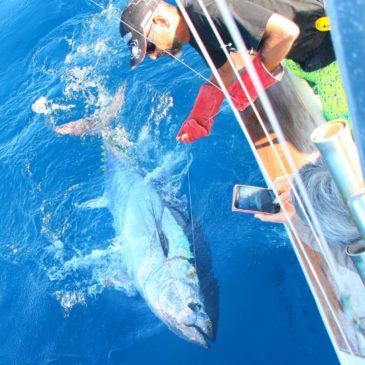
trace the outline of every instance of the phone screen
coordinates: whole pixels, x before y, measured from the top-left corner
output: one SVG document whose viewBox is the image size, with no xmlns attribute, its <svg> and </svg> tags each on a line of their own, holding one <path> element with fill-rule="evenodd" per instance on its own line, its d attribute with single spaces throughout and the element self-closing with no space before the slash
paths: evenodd
<svg viewBox="0 0 365 365">
<path fill-rule="evenodd" d="M 275 198 L 275 194 L 271 189 L 267 189 L 253 186 L 243 185 L 235 185 L 233 195 L 233 211 L 259 212 L 272 214 L 280 212 L 280 205 L 274 202 Z"/>
</svg>

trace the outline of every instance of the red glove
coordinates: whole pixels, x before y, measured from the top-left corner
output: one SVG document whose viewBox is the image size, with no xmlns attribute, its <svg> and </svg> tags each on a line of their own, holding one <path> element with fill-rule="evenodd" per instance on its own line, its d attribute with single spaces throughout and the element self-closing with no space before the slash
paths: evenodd
<svg viewBox="0 0 365 365">
<path fill-rule="evenodd" d="M 260 52 L 253 58 L 252 64 L 255 69 L 264 89 L 266 89 L 275 84 L 282 79 L 284 72 L 282 65 L 279 65 L 276 69 L 272 74 L 268 72 L 262 62 Z M 250 103 L 238 79 L 228 88 L 228 90 L 232 98 L 232 101 L 237 110 L 244 111 L 250 104 Z M 247 91 L 251 98 L 252 102 L 256 100 L 258 93 L 252 82 L 251 78 L 246 70 L 244 70 L 241 75 L 241 79 L 247 90 Z"/>
<path fill-rule="evenodd" d="M 209 135 L 212 126 L 214 122 L 214 119 L 224 99 L 224 95 L 222 91 L 213 85 L 207 84 L 203 84 L 201 87 L 193 108 L 190 114 L 181 127 L 177 135 L 177 140 L 189 143 L 194 141 L 202 137 Z"/>
</svg>

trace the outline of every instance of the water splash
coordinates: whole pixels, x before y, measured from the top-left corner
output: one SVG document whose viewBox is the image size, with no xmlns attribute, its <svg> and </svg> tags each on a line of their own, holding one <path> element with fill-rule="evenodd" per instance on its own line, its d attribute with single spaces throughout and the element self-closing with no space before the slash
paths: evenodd
<svg viewBox="0 0 365 365">
<path fill-rule="evenodd" d="M 32 105 L 33 112 L 43 116 L 47 123 L 58 126 L 73 120 L 87 117 L 97 121 L 91 134 L 99 135 L 126 159 L 128 164 L 152 183 L 166 202 L 184 211 L 187 205 L 185 197 L 177 197 L 191 161 L 186 161 L 185 152 L 181 146 L 171 149 L 163 138 L 171 138 L 171 113 L 174 103 L 170 92 L 161 92 L 148 83 L 141 84 L 126 80 L 126 85 L 115 77 L 124 58 L 120 55 L 128 50 L 122 46 L 116 30 L 119 24 L 119 9 L 111 3 L 103 11 L 88 18 L 74 18 L 64 23 L 41 41 L 32 61 L 33 71 L 40 75 L 49 86 L 46 93 L 36 98 Z M 76 305 L 82 305 L 111 286 L 127 295 L 135 295 L 133 281 L 129 278 L 124 260 L 123 243 L 121 238 L 110 239 L 101 243 L 101 237 L 91 235 L 93 231 L 98 231 L 97 227 L 112 226 L 111 218 L 97 209 L 85 211 L 81 197 L 91 195 L 86 189 L 100 185 L 100 180 L 88 185 L 80 180 L 55 196 L 44 199 L 40 207 L 41 223 L 41 234 L 50 243 L 45 247 L 41 260 L 42 267 L 54 285 L 55 296 L 67 313 Z M 136 104 L 135 98 L 128 98 L 136 88 L 140 91 L 142 86 L 145 97 Z M 53 49 L 59 49 L 62 44 L 63 53 L 50 63 L 48 56 Z M 145 120 L 141 116 L 147 110 L 151 110 Z M 126 107 L 122 109 L 126 87 Z M 88 223 L 94 227 L 85 227 Z M 85 157 L 84 163 L 89 163 Z"/>
</svg>

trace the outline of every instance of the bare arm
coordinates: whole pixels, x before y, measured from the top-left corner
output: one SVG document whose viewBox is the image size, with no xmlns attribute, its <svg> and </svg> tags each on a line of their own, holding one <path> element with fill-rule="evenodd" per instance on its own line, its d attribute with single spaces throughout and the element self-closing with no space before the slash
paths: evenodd
<svg viewBox="0 0 365 365">
<path fill-rule="evenodd" d="M 277 223 L 287 223 L 287 218 L 292 219 L 296 213 L 295 208 L 291 200 L 291 193 L 290 195 L 291 190 L 290 183 L 287 176 L 283 176 L 276 178 L 273 182 L 280 197 L 280 200 L 282 204 L 282 208 L 284 208 L 287 214 L 284 213 L 283 209 L 281 209 L 279 213 L 273 214 L 255 214 L 255 217 L 263 221 Z M 289 175 L 289 179 L 293 180 L 294 175 Z M 276 198 L 274 203 L 279 203 L 278 197 Z"/>
<path fill-rule="evenodd" d="M 269 18 L 265 26 L 264 33 L 260 43 L 259 51 L 253 59 L 252 65 L 256 72 L 258 77 L 261 82 L 264 89 L 268 88 L 280 81 L 283 75 L 284 70 L 280 63 L 290 50 L 295 40 L 299 34 L 299 28 L 295 23 L 288 19 L 274 13 L 275 14 L 269 14 Z M 229 91 L 231 98 L 233 104 L 237 110 L 242 111 L 246 109 L 259 95 L 250 77 L 249 73 L 245 70 L 241 73 L 240 78 L 245 86 L 244 88 L 238 81 L 233 82 L 233 76 L 234 74 L 232 69 L 227 61 L 218 71 L 222 77 L 226 87 L 229 86 Z"/>
<path fill-rule="evenodd" d="M 289 52 L 300 31 L 298 26 L 292 21 L 278 14 L 273 14 L 268 21 L 263 38 L 263 45 L 261 49 L 261 57 L 266 69 L 270 72 L 274 71 Z"/>
<path fill-rule="evenodd" d="M 226 87 L 229 87 L 234 80 L 235 78 L 234 72 L 231 67 L 229 61 L 226 61 L 224 65 L 218 69 L 217 68 L 218 73 L 222 79 L 223 82 Z M 230 56 L 237 70 L 239 70 L 244 67 L 244 63 L 243 59 L 239 53 L 234 52 L 230 52 Z M 212 82 L 216 85 L 219 86 L 219 85 L 214 75 L 212 73 L 210 80 Z"/>
<path fill-rule="evenodd" d="M 234 76 L 233 70 L 232 69 L 228 61 L 226 61 L 224 65 L 218 69 L 217 70 L 217 71 L 223 82 L 226 87 L 227 87 L 232 83 Z M 216 85 L 219 86 L 219 84 L 215 76 L 212 74 L 210 78 L 210 81 Z"/>
<path fill-rule="evenodd" d="M 299 28 L 294 22 L 276 13 L 269 18 L 263 37 L 263 45 L 261 49 L 261 57 L 266 69 L 270 72 L 274 71 L 289 52 L 294 42 L 299 35 Z M 228 61 L 224 65 L 217 70 L 226 87 L 230 86 L 234 79 L 234 73 Z M 237 69 L 241 69 L 244 65 L 242 57 L 237 53 L 230 52 L 230 55 Z M 216 78 L 212 75 L 210 80 L 215 84 L 218 85 Z"/>
</svg>

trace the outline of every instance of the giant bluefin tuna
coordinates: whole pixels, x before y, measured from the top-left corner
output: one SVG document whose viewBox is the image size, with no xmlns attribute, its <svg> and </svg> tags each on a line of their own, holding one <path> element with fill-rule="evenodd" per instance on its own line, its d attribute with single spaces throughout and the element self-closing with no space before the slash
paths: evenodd
<svg viewBox="0 0 365 365">
<path fill-rule="evenodd" d="M 106 189 L 103 201 L 112 214 L 116 235 L 123 245 L 128 272 L 132 279 L 136 288 L 156 316 L 160 319 L 174 332 L 190 342 L 207 347 L 209 339 L 213 339 L 213 326 L 210 318 L 206 313 L 199 280 L 195 266 L 195 259 L 192 248 L 186 234 L 170 208 L 164 205 L 156 191 L 143 177 L 134 171 L 125 161 L 119 151 L 106 142 L 104 137 L 104 144 L 106 163 Z M 123 104 L 123 92 L 119 91 L 108 108 L 96 116 L 68 123 L 54 128 L 57 133 L 79 135 L 101 132 L 119 112 Z"/>
</svg>

